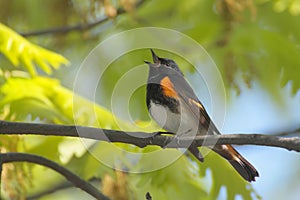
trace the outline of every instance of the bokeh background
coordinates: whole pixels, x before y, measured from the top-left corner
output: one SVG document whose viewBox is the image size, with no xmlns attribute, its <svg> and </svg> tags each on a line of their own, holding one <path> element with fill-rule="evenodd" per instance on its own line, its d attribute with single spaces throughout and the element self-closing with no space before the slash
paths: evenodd
<svg viewBox="0 0 300 200">
<path fill-rule="evenodd" d="M 298 136 L 300 116 L 300 101 L 299 96 L 300 76 L 300 0 L 191 0 L 187 1 L 169 0 L 165 1 L 153 0 L 45 0 L 9 1 L 1 0 L 0 5 L 0 51 L 1 85 L 0 92 L 1 120 L 66 124 L 75 124 L 115 129 L 119 129 L 121 124 L 129 130 L 138 130 L 149 131 L 158 130 L 154 123 L 149 125 L 150 120 L 145 103 L 145 85 L 141 85 L 132 95 L 127 105 L 126 92 L 126 84 L 123 91 L 113 96 L 114 100 L 119 107 L 113 109 L 111 103 L 115 86 L 122 76 L 135 67 L 143 65 L 143 60 L 150 60 L 149 47 L 126 53 L 107 66 L 102 77 L 94 79 L 93 71 L 101 67 L 101 62 L 124 44 L 119 42 L 91 62 L 92 70 L 80 71 L 82 62 L 96 46 L 115 34 L 135 28 L 150 27 L 167 28 L 181 32 L 199 43 L 208 53 L 221 75 L 224 86 L 209 94 L 210 85 L 205 85 L 200 73 L 182 57 L 168 51 L 156 49 L 158 56 L 175 59 L 210 114 L 214 106 L 225 105 L 224 121 L 216 123 L 222 133 L 259 133 L 273 135 Z M 18 151 L 39 154 L 60 163 L 92 183 L 112 199 L 144 199 L 147 191 L 155 199 L 298 199 L 300 188 L 300 158 L 298 153 L 276 148 L 249 145 L 236 147 L 258 169 L 260 176 L 256 182 L 249 184 L 244 182 L 231 168 L 227 163 L 212 153 L 208 155 L 205 163 L 199 164 L 192 157 L 183 156 L 168 167 L 148 173 L 130 173 L 161 162 L 168 157 L 178 155 L 178 150 L 166 150 L 154 159 L 131 159 L 126 152 L 145 153 L 159 151 L 157 147 L 147 147 L 142 149 L 129 145 L 88 142 L 67 138 L 27 136 L 0 136 L 0 152 Z M 1 198 L 6 199 L 75 199 L 93 199 L 85 193 L 68 185 L 60 176 L 48 169 L 28 164 L 7 164 L 2 173 Z M 147 65 L 144 69 L 136 72 L 136 76 L 127 85 L 134 85 L 137 80 L 147 80 Z M 112 169 L 97 160 L 93 155 L 100 155 L 114 163 L 117 170 Z M 79 75 L 84 84 L 73 88 Z M 130 119 L 124 112 L 124 107 L 130 110 Z M 116 145 L 126 153 L 115 152 Z M 42 52 L 41 47 L 57 53 Z M 147 37 L 129 41 L 133 43 L 139 40 L 147 40 Z M 185 56 L 195 56 L 189 50 Z M 96 113 L 93 118 L 90 114 L 91 109 Z M 213 75 L 205 79 L 216 80 Z M 212 66 L 203 64 L 203 68 Z M 215 99 L 212 105 L 211 95 Z M 117 109 L 117 114 L 110 111 Z M 218 95 L 225 92 L 226 96 Z M 90 90 L 96 86 L 96 90 Z"/>
</svg>

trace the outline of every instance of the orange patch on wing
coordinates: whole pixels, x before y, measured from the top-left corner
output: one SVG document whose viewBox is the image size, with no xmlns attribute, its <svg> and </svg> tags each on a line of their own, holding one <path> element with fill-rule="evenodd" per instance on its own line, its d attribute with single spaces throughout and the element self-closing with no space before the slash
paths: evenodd
<svg viewBox="0 0 300 200">
<path fill-rule="evenodd" d="M 202 109 L 204 109 L 201 103 L 198 102 L 192 99 L 189 99 L 189 101 L 191 104 L 195 104 L 197 106 Z"/>
<path fill-rule="evenodd" d="M 174 86 L 170 79 L 168 78 L 170 77 L 166 77 L 162 79 L 160 83 L 161 84 L 164 95 L 169 97 L 176 98 L 178 97 L 178 95 L 174 88 Z"/>
<path fill-rule="evenodd" d="M 238 159 L 238 154 L 236 150 L 230 145 L 226 144 L 228 145 L 223 145 L 223 147 L 226 151 L 230 152 L 230 156 L 231 155 L 233 159 Z"/>
</svg>

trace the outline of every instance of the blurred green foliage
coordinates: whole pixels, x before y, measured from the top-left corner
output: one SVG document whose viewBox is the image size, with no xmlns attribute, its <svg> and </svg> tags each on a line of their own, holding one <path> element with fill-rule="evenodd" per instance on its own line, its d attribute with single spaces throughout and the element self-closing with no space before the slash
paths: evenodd
<svg viewBox="0 0 300 200">
<path fill-rule="evenodd" d="M 62 64 L 68 64 L 68 60 L 60 55 L 28 42 L 28 41 L 7 27 L 0 23 L 0 34 L 1 39 L 0 48 L 0 52 L 6 56 L 10 60 L 14 66 L 19 66 L 21 65 L 27 69 L 31 76 L 36 75 L 36 71 L 33 62 L 41 68 L 45 72 L 49 74 L 52 72 L 50 65 L 56 70 Z"/>
<path fill-rule="evenodd" d="M 141 65 L 143 60 L 150 57 L 143 50 L 125 55 L 111 64 L 98 84 L 97 91 L 96 104 L 79 94 L 74 94 L 71 88 L 80 63 L 93 47 L 114 33 L 138 27 L 151 26 L 174 29 L 187 35 L 203 45 L 216 63 L 223 77 L 227 90 L 233 89 L 238 92 L 242 92 L 236 76 L 242 73 L 243 81 L 250 87 L 257 82 L 279 101 L 281 97 L 278 89 L 285 87 L 287 83 L 292 82 L 292 95 L 296 94 L 300 87 L 299 46 L 300 41 L 299 12 L 299 0 L 284 0 L 272 1 L 264 0 L 230 1 L 214 0 L 200 0 L 181 1 L 175 0 L 161 1 L 155 0 L 143 1 L 139 7 L 135 7 L 136 1 L 130 0 L 115 1 L 89 0 L 84 2 L 73 0 L 30 0 L 28 1 L 0 1 L 0 50 L 1 54 L 0 99 L 1 120 L 24 121 L 31 121 L 47 123 L 75 124 L 115 129 L 119 129 L 120 125 L 128 130 L 144 130 L 151 131 L 157 129 L 154 124 L 149 125 L 145 104 L 145 87 L 140 87 L 128 105 L 136 124 L 131 123 L 126 119 L 121 119 L 112 113 L 110 105 L 113 90 L 120 77 L 134 66 Z M 146 173 L 136 173 L 150 166 L 154 166 L 179 154 L 177 150 L 164 150 L 162 154 L 151 158 L 143 157 L 137 160 L 130 160 L 130 153 L 146 153 L 158 151 L 157 147 L 138 148 L 131 145 L 119 144 L 98 143 L 67 138 L 26 136 L 5 137 L 0 136 L 0 151 L 21 151 L 38 154 L 49 158 L 64 165 L 87 180 L 96 177 L 103 179 L 101 187 L 108 195 L 113 195 L 106 189 L 116 187 L 119 181 L 128 194 L 124 199 L 144 199 L 145 192 L 150 192 L 154 199 L 216 199 L 220 194 L 221 187 L 225 187 L 227 199 L 234 199 L 236 195 L 240 195 L 245 199 L 259 198 L 250 185 L 244 182 L 227 163 L 213 153 L 208 155 L 205 162 L 199 164 L 186 156 L 182 156 L 174 163 L 164 168 Z M 8 176 L 2 177 L 1 195 L 5 198 L 14 198 L 18 199 L 47 190 L 63 181 L 58 175 L 48 169 L 22 164 L 3 171 Z M 68 27 L 81 27 L 106 17 L 110 20 L 91 29 L 66 31 Z M 115 171 L 92 155 L 116 164 L 116 169 L 137 172 L 130 174 Z M 69 63 L 64 56 L 68 57 L 72 64 L 68 69 L 58 67 Z M 48 34 L 38 34 L 33 38 L 35 31 L 47 29 Z M 118 8 L 124 9 L 126 13 L 115 17 Z M 61 31 L 61 35 L 52 33 L 54 27 Z M 193 73 L 193 69 L 185 66 L 184 71 Z M 141 72 L 137 77 L 145 78 L 146 74 Z M 123 97 L 121 93 L 116 98 L 122 101 Z M 15 30 L 29 38 L 24 39 Z M 53 52 L 40 47 L 45 46 Z M 72 200 L 72 194 L 68 194 Z"/>
</svg>

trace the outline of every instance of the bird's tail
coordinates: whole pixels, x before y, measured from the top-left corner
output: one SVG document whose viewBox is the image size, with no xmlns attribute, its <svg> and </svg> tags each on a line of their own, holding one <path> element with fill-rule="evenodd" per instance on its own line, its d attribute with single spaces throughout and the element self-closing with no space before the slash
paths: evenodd
<svg viewBox="0 0 300 200">
<path fill-rule="evenodd" d="M 255 181 L 255 177 L 258 177 L 259 175 L 256 169 L 243 157 L 230 145 L 216 145 L 213 149 L 213 150 L 224 158 L 228 160 L 229 162 L 240 175 L 246 180 L 250 182 L 253 181 Z"/>
<path fill-rule="evenodd" d="M 240 175 L 246 180 L 250 182 L 255 181 L 255 177 L 258 177 L 259 175 L 256 169 L 241 155 L 230 145 L 216 145 L 213 149 L 213 150 L 224 158 L 229 161 L 229 162 Z M 205 161 L 201 153 L 197 147 L 197 146 L 192 144 L 188 149 L 200 162 L 201 162 Z"/>
</svg>

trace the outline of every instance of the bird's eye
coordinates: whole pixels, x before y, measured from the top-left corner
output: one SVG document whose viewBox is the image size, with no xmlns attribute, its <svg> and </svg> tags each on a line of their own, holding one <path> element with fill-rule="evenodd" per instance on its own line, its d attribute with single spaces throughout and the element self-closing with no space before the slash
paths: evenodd
<svg viewBox="0 0 300 200">
<path fill-rule="evenodd" d="M 170 66 L 170 63 L 166 63 L 166 66 Z"/>
</svg>

